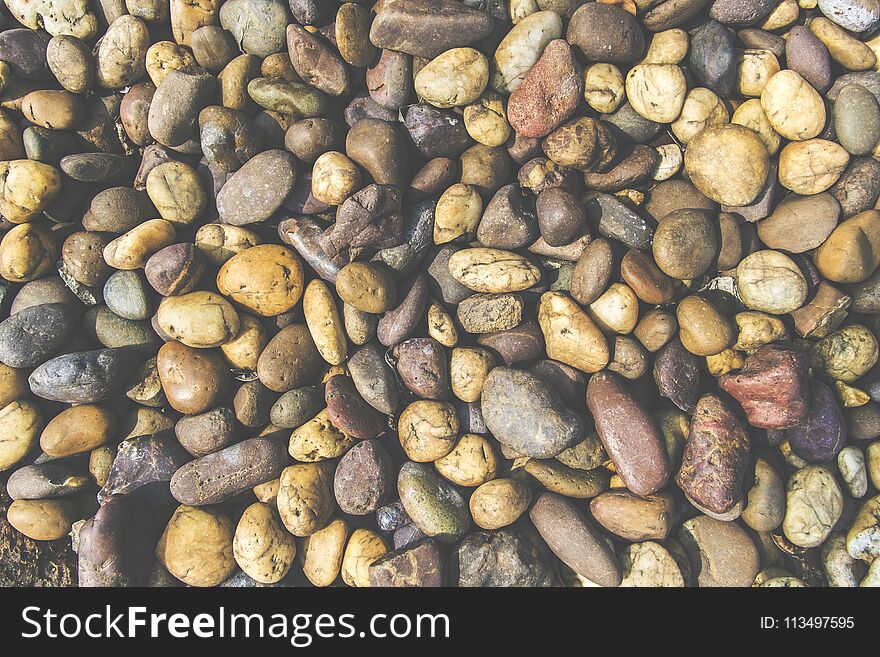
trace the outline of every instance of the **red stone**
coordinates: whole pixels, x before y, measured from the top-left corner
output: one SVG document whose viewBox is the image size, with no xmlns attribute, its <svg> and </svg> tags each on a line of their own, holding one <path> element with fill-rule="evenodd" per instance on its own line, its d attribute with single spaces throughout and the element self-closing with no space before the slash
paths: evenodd
<svg viewBox="0 0 880 657">
<path fill-rule="evenodd" d="M 808 391 L 806 366 L 801 355 L 792 350 L 764 345 L 745 359 L 744 367 L 738 373 L 724 375 L 719 380 L 720 387 L 739 402 L 746 414 L 749 423 L 757 428 L 780 429 L 796 426 L 806 414 Z"/>
<path fill-rule="evenodd" d="M 700 398 L 695 409 L 676 482 L 688 498 L 707 512 L 722 515 L 732 510 L 743 497 L 742 486 L 750 448 L 750 442 L 747 432 L 735 414 L 721 398 L 713 394 L 707 394 Z"/>
<path fill-rule="evenodd" d="M 520 136 L 534 138 L 546 136 L 573 115 L 583 94 L 583 77 L 579 66 L 575 60 L 570 46 L 565 40 L 557 39 L 547 45 L 542 55 L 529 71 L 519 86 L 509 97 L 507 110 L 509 123 Z"/>
</svg>

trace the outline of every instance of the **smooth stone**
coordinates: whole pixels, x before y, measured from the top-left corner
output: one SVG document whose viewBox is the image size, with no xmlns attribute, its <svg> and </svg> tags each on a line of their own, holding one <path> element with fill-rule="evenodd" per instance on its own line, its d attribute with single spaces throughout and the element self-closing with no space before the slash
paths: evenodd
<svg viewBox="0 0 880 657">
<path fill-rule="evenodd" d="M 398 408 L 400 395 L 398 382 L 395 374 L 385 360 L 384 352 L 375 342 L 370 342 L 359 349 L 348 361 L 348 367 L 353 382 L 358 392 L 365 401 L 377 410 L 391 416 Z"/>
<path fill-rule="evenodd" d="M 814 464 L 827 462 L 836 456 L 846 442 L 847 434 L 847 427 L 833 391 L 825 383 L 813 378 L 809 385 L 808 409 L 802 421 L 796 426 L 786 431 L 786 437 L 794 453 L 808 462 Z"/>
<path fill-rule="evenodd" d="M 698 81 L 723 98 L 732 96 L 736 85 L 737 63 L 732 33 L 717 21 L 711 20 L 699 27 L 691 38 L 689 61 L 691 69 Z"/>
<path fill-rule="evenodd" d="M 513 183 L 500 188 L 491 199 L 485 209 L 476 232 L 477 239 L 483 246 L 508 250 L 522 248 L 532 243 L 538 236 L 538 222 L 536 213 L 534 196 L 529 193 L 524 193 L 519 185 Z"/>
<path fill-rule="evenodd" d="M 191 140 L 198 140 L 198 115 L 200 110 L 211 103 L 215 89 L 215 78 L 206 72 L 194 73 L 181 70 L 171 70 L 165 78 L 158 86 L 151 102 L 148 114 L 148 126 L 150 135 L 159 143 L 170 148 L 183 147 Z"/>
<path fill-rule="evenodd" d="M 237 426 L 233 409 L 221 406 L 199 414 L 186 416 L 177 421 L 173 428 L 178 441 L 189 453 L 196 457 L 201 457 L 228 446 L 236 440 Z M 323 407 L 323 395 L 320 400 Z"/>
<path fill-rule="evenodd" d="M 466 532 L 470 525 L 470 515 L 467 503 L 453 485 L 440 475 L 428 464 L 416 463 L 407 460 L 400 468 L 397 481 L 397 491 L 406 512 L 420 531 L 442 543 L 453 543 L 459 540 Z"/>
<path fill-rule="evenodd" d="M 367 439 L 377 437 L 387 426 L 384 416 L 365 402 L 358 392 L 351 378 L 343 375 L 335 375 L 328 380 L 325 389 L 325 398 L 329 417 L 334 426 L 344 433 L 357 439 Z"/>
<path fill-rule="evenodd" d="M 324 406 L 324 392 L 321 386 L 306 386 L 288 391 L 281 395 L 272 406 L 270 412 L 270 420 L 273 425 L 283 428 L 292 429 L 300 427 L 320 412 Z"/>
<path fill-rule="evenodd" d="M 16 470 L 9 476 L 6 486 L 6 492 L 12 500 L 27 499 L 52 499 L 74 495 L 83 491 L 91 485 L 91 480 L 84 472 L 73 463 L 67 462 L 54 462 L 50 462 L 25 466 Z"/>
<path fill-rule="evenodd" d="M 156 332 L 149 321 L 138 321 L 125 319 L 117 315 L 104 305 L 98 305 L 89 309 L 84 318 L 84 327 L 86 331 L 105 347 L 110 348 L 140 345 L 160 346 L 162 340 Z"/>
<path fill-rule="evenodd" d="M 86 183 L 122 183 L 132 181 L 136 172 L 136 162 L 133 158 L 109 153 L 78 153 L 62 157 L 58 165 L 66 175 L 75 180 Z"/>
<path fill-rule="evenodd" d="M 629 64 L 634 62 L 644 54 L 645 44 L 642 30 L 634 17 L 618 5 L 597 3 L 587 3 L 580 6 L 570 19 L 566 34 L 566 40 L 581 50 L 587 60 L 619 64 Z"/>
<path fill-rule="evenodd" d="M 740 216 L 748 222 L 756 222 L 768 216 L 772 211 L 777 200 L 778 181 L 777 177 L 778 167 L 776 163 L 771 162 L 769 168 L 766 180 L 756 199 L 750 205 L 739 206 L 721 205 L 722 212 L 736 214 Z"/>
<path fill-rule="evenodd" d="M 552 493 L 544 493 L 535 503 L 529 513 L 530 519 L 556 556 L 579 575 L 601 586 L 615 587 L 620 584 L 622 577 L 622 569 L 612 547 L 599 532 L 593 523 L 566 498 Z"/>
<path fill-rule="evenodd" d="M 252 158 L 228 179 L 217 195 L 217 209 L 220 216 L 225 222 L 234 225 L 244 225 L 267 220 L 279 209 L 293 188 L 296 175 L 296 166 L 294 157 L 286 151 L 275 149 L 260 153 Z"/>
<path fill-rule="evenodd" d="M 854 32 L 871 32 L 880 24 L 880 2 L 876 0 L 818 0 L 818 7 L 825 16 L 845 29 Z"/>
<path fill-rule="evenodd" d="M 687 520 L 679 531 L 679 539 L 689 559 L 699 587 L 749 587 L 753 585 L 760 565 L 759 553 L 752 538 L 736 522 L 726 522 L 703 515 Z"/>
<path fill-rule="evenodd" d="M 647 214 L 657 222 L 661 221 L 672 212 L 683 209 L 701 209 L 713 213 L 718 211 L 719 205 L 707 197 L 701 192 L 690 181 L 684 180 L 672 179 L 663 182 L 654 187 L 644 207 Z"/>
<path fill-rule="evenodd" d="M 108 278 L 103 289 L 104 300 L 108 308 L 118 316 L 131 320 L 147 320 L 153 315 L 153 304 L 150 296 L 150 288 L 139 271 L 135 270 L 123 270 L 116 272 Z"/>
<path fill-rule="evenodd" d="M 288 21 L 288 3 L 278 0 L 229 0 L 220 6 L 219 19 L 221 26 L 231 34 L 243 52 L 261 58 L 265 58 L 284 49 L 285 45 L 285 26 Z"/>
<path fill-rule="evenodd" d="M 432 58 L 449 49 L 466 46 L 476 43 L 489 35 L 493 26 L 493 20 L 486 12 L 471 8 L 455 0 L 398 0 L 392 3 L 382 3 L 376 7 L 376 14 L 370 29 L 370 41 L 378 48 L 397 51 L 424 58 Z"/>
<path fill-rule="evenodd" d="M 612 114 L 603 115 L 601 119 L 616 128 L 615 133 L 619 132 L 628 140 L 637 143 L 644 144 L 649 142 L 657 136 L 663 128 L 663 124 L 652 121 L 635 111 L 630 103 L 626 102 Z"/>
<path fill-rule="evenodd" d="M 170 487 L 172 495 L 182 504 L 193 505 L 205 505 L 221 503 L 255 486 L 277 478 L 288 463 L 287 441 L 267 436 L 248 439 L 191 461 L 177 470 L 171 480 Z"/>
<path fill-rule="evenodd" d="M 134 346 L 123 347 L 67 354 L 59 356 L 40 365 L 30 376 L 28 380 L 33 393 L 46 399 L 68 403 L 86 403 L 98 401 L 119 393 L 124 383 L 141 363 L 142 348 Z"/>
<path fill-rule="evenodd" d="M 111 496 L 79 530 L 78 561 L 78 587 L 121 587 L 154 584 L 150 577 L 152 567 L 165 571 L 155 559 L 154 550 L 159 528 L 157 522 L 151 520 L 152 509 L 149 503 L 135 496 L 119 495 Z M 183 585 L 165 570 L 166 577 L 177 584 L 163 584 L 169 586 Z"/>
<path fill-rule="evenodd" d="M 868 90 L 858 85 L 846 85 L 840 92 L 833 104 L 833 115 L 835 132 L 839 142 L 850 154 L 858 156 L 871 153 L 880 139 L 880 104 Z"/>
<path fill-rule="evenodd" d="M 753 25 L 768 15 L 777 4 L 776 0 L 715 0 L 710 8 L 709 17 L 726 25 L 739 26 Z"/>
<path fill-rule="evenodd" d="M 642 22 L 646 28 L 654 32 L 659 32 L 684 25 L 695 16 L 708 4 L 709 0 L 667 0 L 654 6 L 643 15 Z"/>
<path fill-rule="evenodd" d="M 0 323 L 0 362 L 14 368 L 32 368 L 44 362 L 58 352 L 75 335 L 80 314 L 74 306 L 62 303 L 51 303 L 29 307 L 20 311 Z"/>
<path fill-rule="evenodd" d="M 772 249 L 778 249 L 792 253 L 803 253 L 819 247 L 836 227 L 840 212 L 840 205 L 831 194 L 825 192 L 810 196 L 788 195 L 776 207 L 771 215 L 757 224 L 758 236 L 765 245 Z"/>
<path fill-rule="evenodd" d="M 601 372 L 592 376 L 587 388 L 587 405 L 593 417 L 598 435 L 624 484 L 633 492 L 639 495 L 649 495 L 664 486 L 669 476 L 669 461 L 663 437 L 654 419 L 630 391 L 621 376 L 608 372 Z"/>
<path fill-rule="evenodd" d="M 477 343 L 482 346 L 487 347 L 498 355 L 503 363 L 508 366 L 522 362 L 536 359 L 542 354 L 544 347 L 543 334 L 537 322 L 531 319 L 527 319 L 514 328 L 480 335 L 477 339 Z"/>
<path fill-rule="evenodd" d="M 789 33 L 785 45 L 785 56 L 788 67 L 800 74 L 804 79 L 820 92 L 824 91 L 831 86 L 833 79 L 832 64 L 829 52 L 825 45 L 806 26 L 794 26 Z"/>
</svg>

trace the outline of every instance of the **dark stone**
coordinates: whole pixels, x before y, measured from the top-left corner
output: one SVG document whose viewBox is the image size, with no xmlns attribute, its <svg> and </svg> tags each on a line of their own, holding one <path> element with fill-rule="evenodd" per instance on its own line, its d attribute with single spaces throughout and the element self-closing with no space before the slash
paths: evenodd
<svg viewBox="0 0 880 657">
<path fill-rule="evenodd" d="M 388 347 L 398 344 L 412 335 L 424 318 L 429 299 L 427 279 L 424 275 L 418 274 L 402 292 L 401 299 L 397 306 L 385 312 L 379 321 L 377 327 L 377 336 L 381 344 Z"/>
<path fill-rule="evenodd" d="M 352 355 L 348 362 L 349 371 L 353 382 L 358 392 L 368 404 L 377 410 L 388 415 L 394 414 L 399 404 L 399 388 L 396 376 L 386 362 L 384 351 L 373 342 L 369 342 Z"/>
<path fill-rule="evenodd" d="M 114 495 L 131 495 L 137 491 L 139 498 L 163 502 L 168 498 L 169 484 L 175 472 L 193 458 L 173 437 L 163 434 L 136 437 L 125 440 L 120 444 L 105 485 L 98 493 L 98 500 L 101 504 Z"/>
<path fill-rule="evenodd" d="M 684 348 L 678 339 L 673 339 L 659 350 L 655 358 L 653 370 L 654 380 L 661 396 L 669 398 L 676 406 L 687 413 L 693 413 L 700 395 L 701 378 L 700 373 L 700 360 Z"/>
<path fill-rule="evenodd" d="M 451 256 L 463 247 L 452 244 L 448 244 L 439 248 L 431 259 L 427 269 L 429 287 L 432 295 L 438 296 L 445 304 L 457 305 L 474 292 L 453 277 L 449 271 L 448 262 Z"/>
<path fill-rule="evenodd" d="M 377 437 L 386 427 L 385 417 L 364 401 L 358 392 L 351 378 L 343 375 L 336 375 L 328 379 L 325 390 L 325 398 L 329 417 L 334 426 L 344 433 L 357 439 L 367 439 Z"/>
<path fill-rule="evenodd" d="M 6 485 L 7 493 L 13 500 L 26 499 L 54 499 L 71 496 L 84 491 L 92 485 L 90 478 L 85 474 L 84 469 L 69 461 L 61 460 L 25 466 L 16 470 L 10 475 Z"/>
<path fill-rule="evenodd" d="M 800 424 L 786 431 L 786 435 L 793 452 L 809 463 L 823 463 L 832 460 L 846 443 L 847 427 L 833 391 L 824 383 L 816 379 L 811 379 L 809 384 L 810 390 L 807 412 Z"/>
<path fill-rule="evenodd" d="M 399 244 L 402 237 L 401 194 L 396 187 L 372 184 L 362 189 L 346 199 L 337 211 L 335 223 L 322 234 L 319 243 L 326 253 L 332 258 L 349 249 L 363 247 L 389 247 Z"/>
<path fill-rule="evenodd" d="M 726 25 L 741 26 L 751 25 L 766 17 L 777 4 L 776 0 L 715 0 L 709 11 L 710 17 Z"/>
<path fill-rule="evenodd" d="M 618 5 L 597 3 L 587 3 L 578 8 L 570 19 L 566 34 L 566 41 L 579 48 L 587 59 L 591 61 L 606 62 L 618 64 L 629 64 L 634 62 L 644 54 L 645 44 L 641 28 L 635 18 Z"/>
<path fill-rule="evenodd" d="M 372 513 L 378 509 L 380 505 L 394 491 L 394 468 L 389 454 L 378 440 L 370 439 L 358 443 L 353 447 L 339 460 L 334 477 L 334 494 L 338 505 L 344 513 L 361 516 Z"/>
<path fill-rule="evenodd" d="M 370 31 L 370 40 L 376 47 L 405 53 L 421 57 L 432 58 L 447 50 L 477 43 L 491 33 L 494 21 L 487 13 L 470 8 L 454 0 L 398 0 L 393 3 L 379 4 Z"/>
<path fill-rule="evenodd" d="M 415 270 L 433 244 L 433 230 L 436 200 L 432 199 L 426 199 L 415 204 L 404 207 L 403 212 L 403 228 L 400 245 L 381 249 L 376 255 L 374 259 L 382 262 L 395 272 L 401 276 L 407 276 Z"/>
<path fill-rule="evenodd" d="M 270 421 L 275 426 L 288 429 L 298 428 L 317 415 L 324 406 L 324 390 L 322 386 L 305 386 L 284 393 L 275 401 L 270 410 Z"/>
<path fill-rule="evenodd" d="M 495 367 L 486 379 L 481 398 L 482 413 L 489 429 L 498 441 L 522 455 L 537 458 L 547 458 L 555 456 L 584 438 L 588 430 L 587 418 L 565 406 L 556 389 L 542 378 L 525 371 L 504 367 Z"/>
<path fill-rule="evenodd" d="M 691 70 L 700 83 L 714 91 L 723 98 L 731 97 L 736 87 L 737 63 L 732 33 L 718 22 L 711 20 L 701 26 L 691 37 L 689 61 Z"/>
<path fill-rule="evenodd" d="M 5 30 L 0 35 L 0 60 L 8 64 L 14 76 L 27 80 L 42 81 L 54 80 L 54 76 L 49 68 L 46 55 L 47 47 L 51 38 L 44 30 L 34 30 L 22 28 Z"/>
<path fill-rule="evenodd" d="M 432 338 L 412 338 L 397 345 L 392 351 L 392 355 L 397 361 L 397 371 L 404 385 L 413 393 L 423 398 L 432 399 L 444 399 L 450 396 L 450 382 L 446 352 L 442 345 Z"/>
<path fill-rule="evenodd" d="M 527 319 L 514 328 L 480 335 L 477 339 L 477 343 L 492 350 L 499 357 L 501 362 L 508 366 L 534 360 L 540 357 L 543 352 L 544 346 L 543 333 L 535 320 Z"/>
<path fill-rule="evenodd" d="M 630 249 L 650 250 L 654 232 L 653 224 L 628 207 L 614 196 L 607 194 L 599 194 L 585 202 L 585 209 L 588 218 L 601 235 L 622 243 Z"/>
<path fill-rule="evenodd" d="M 123 347 L 67 354 L 53 358 L 39 366 L 30 376 L 28 380 L 33 393 L 46 399 L 68 403 L 88 403 L 98 401 L 119 393 L 125 382 L 141 363 L 142 348 L 134 346 Z"/>
<path fill-rule="evenodd" d="M 495 532 L 483 531 L 468 535 L 460 544 L 456 554 L 459 572 L 458 585 L 462 587 L 497 587 L 501 588 L 522 587 L 549 587 L 557 584 L 550 557 L 546 548 L 541 548 L 536 541 L 531 541 L 517 531 L 509 529 L 503 529 Z"/>
<path fill-rule="evenodd" d="M 158 534 L 153 518 L 155 512 L 142 499 L 132 495 L 113 495 L 107 499 L 97 513 L 82 526 L 79 535 L 79 587 L 114 587 L 145 586 L 149 577 Z"/>
<path fill-rule="evenodd" d="M 445 157 L 456 158 L 473 143 L 465 127 L 462 117 L 425 104 L 417 104 L 409 107 L 404 114 L 404 125 L 418 150 L 426 158 Z"/>
<path fill-rule="evenodd" d="M 379 529 L 384 532 L 392 532 L 412 522 L 399 500 L 380 507 L 376 511 L 376 519 Z"/>
<path fill-rule="evenodd" d="M 535 206 L 535 198 L 532 194 L 523 192 L 518 184 L 514 183 L 501 187 L 494 195 L 485 208 L 475 236 L 483 246 L 509 250 L 526 247 L 538 237 L 538 223 Z"/>
<path fill-rule="evenodd" d="M 63 303 L 49 303 L 29 307 L 9 317 L 0 324 L 0 361 L 11 367 L 18 368 L 32 368 L 44 362 L 58 352 L 76 333 L 80 313 L 76 307 Z"/>
</svg>

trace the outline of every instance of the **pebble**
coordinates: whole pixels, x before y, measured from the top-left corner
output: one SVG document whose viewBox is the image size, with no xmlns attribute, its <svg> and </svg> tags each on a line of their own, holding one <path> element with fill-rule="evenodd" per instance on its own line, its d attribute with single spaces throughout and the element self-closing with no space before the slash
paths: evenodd
<svg viewBox="0 0 880 657">
<path fill-rule="evenodd" d="M 0 362 L 14 368 L 32 368 L 41 364 L 56 354 L 74 335 L 79 314 L 74 306 L 63 303 L 48 303 L 41 305 L 31 306 L 0 322 Z"/>
<path fill-rule="evenodd" d="M 669 463 L 662 436 L 655 422 L 647 411 L 629 391 L 621 379 L 615 374 L 602 372 L 595 375 L 590 379 L 587 390 L 587 405 L 594 418 L 596 429 L 608 454 L 628 489 L 639 495 L 648 495 L 657 491 L 666 483 L 669 475 Z"/>
</svg>

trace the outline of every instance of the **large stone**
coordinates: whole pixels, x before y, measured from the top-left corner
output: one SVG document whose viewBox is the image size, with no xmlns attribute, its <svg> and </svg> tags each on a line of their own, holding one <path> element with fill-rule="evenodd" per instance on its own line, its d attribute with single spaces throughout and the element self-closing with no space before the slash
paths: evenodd
<svg viewBox="0 0 880 657">
<path fill-rule="evenodd" d="M 723 375 L 719 380 L 720 387 L 739 401 L 751 425 L 759 428 L 780 429 L 791 427 L 799 423 L 807 411 L 807 390 L 806 366 L 799 354 L 791 350 L 764 345 L 747 358 L 741 372 Z"/>
<path fill-rule="evenodd" d="M 521 137 L 543 138 L 571 117 L 577 107 L 583 92 L 583 78 L 580 67 L 574 57 L 570 46 L 565 40 L 557 39 L 547 44 L 540 58 L 528 72 L 520 85 L 510 96 L 507 107 L 508 122 Z"/>
<path fill-rule="evenodd" d="M 490 372 L 484 384 L 481 400 L 482 413 L 489 429 L 500 442 L 520 454 L 537 458 L 548 458 L 554 456 L 583 439 L 587 431 L 586 418 L 566 407 L 556 391 L 543 380 L 528 372 L 506 367 L 497 367 Z"/>
</svg>

